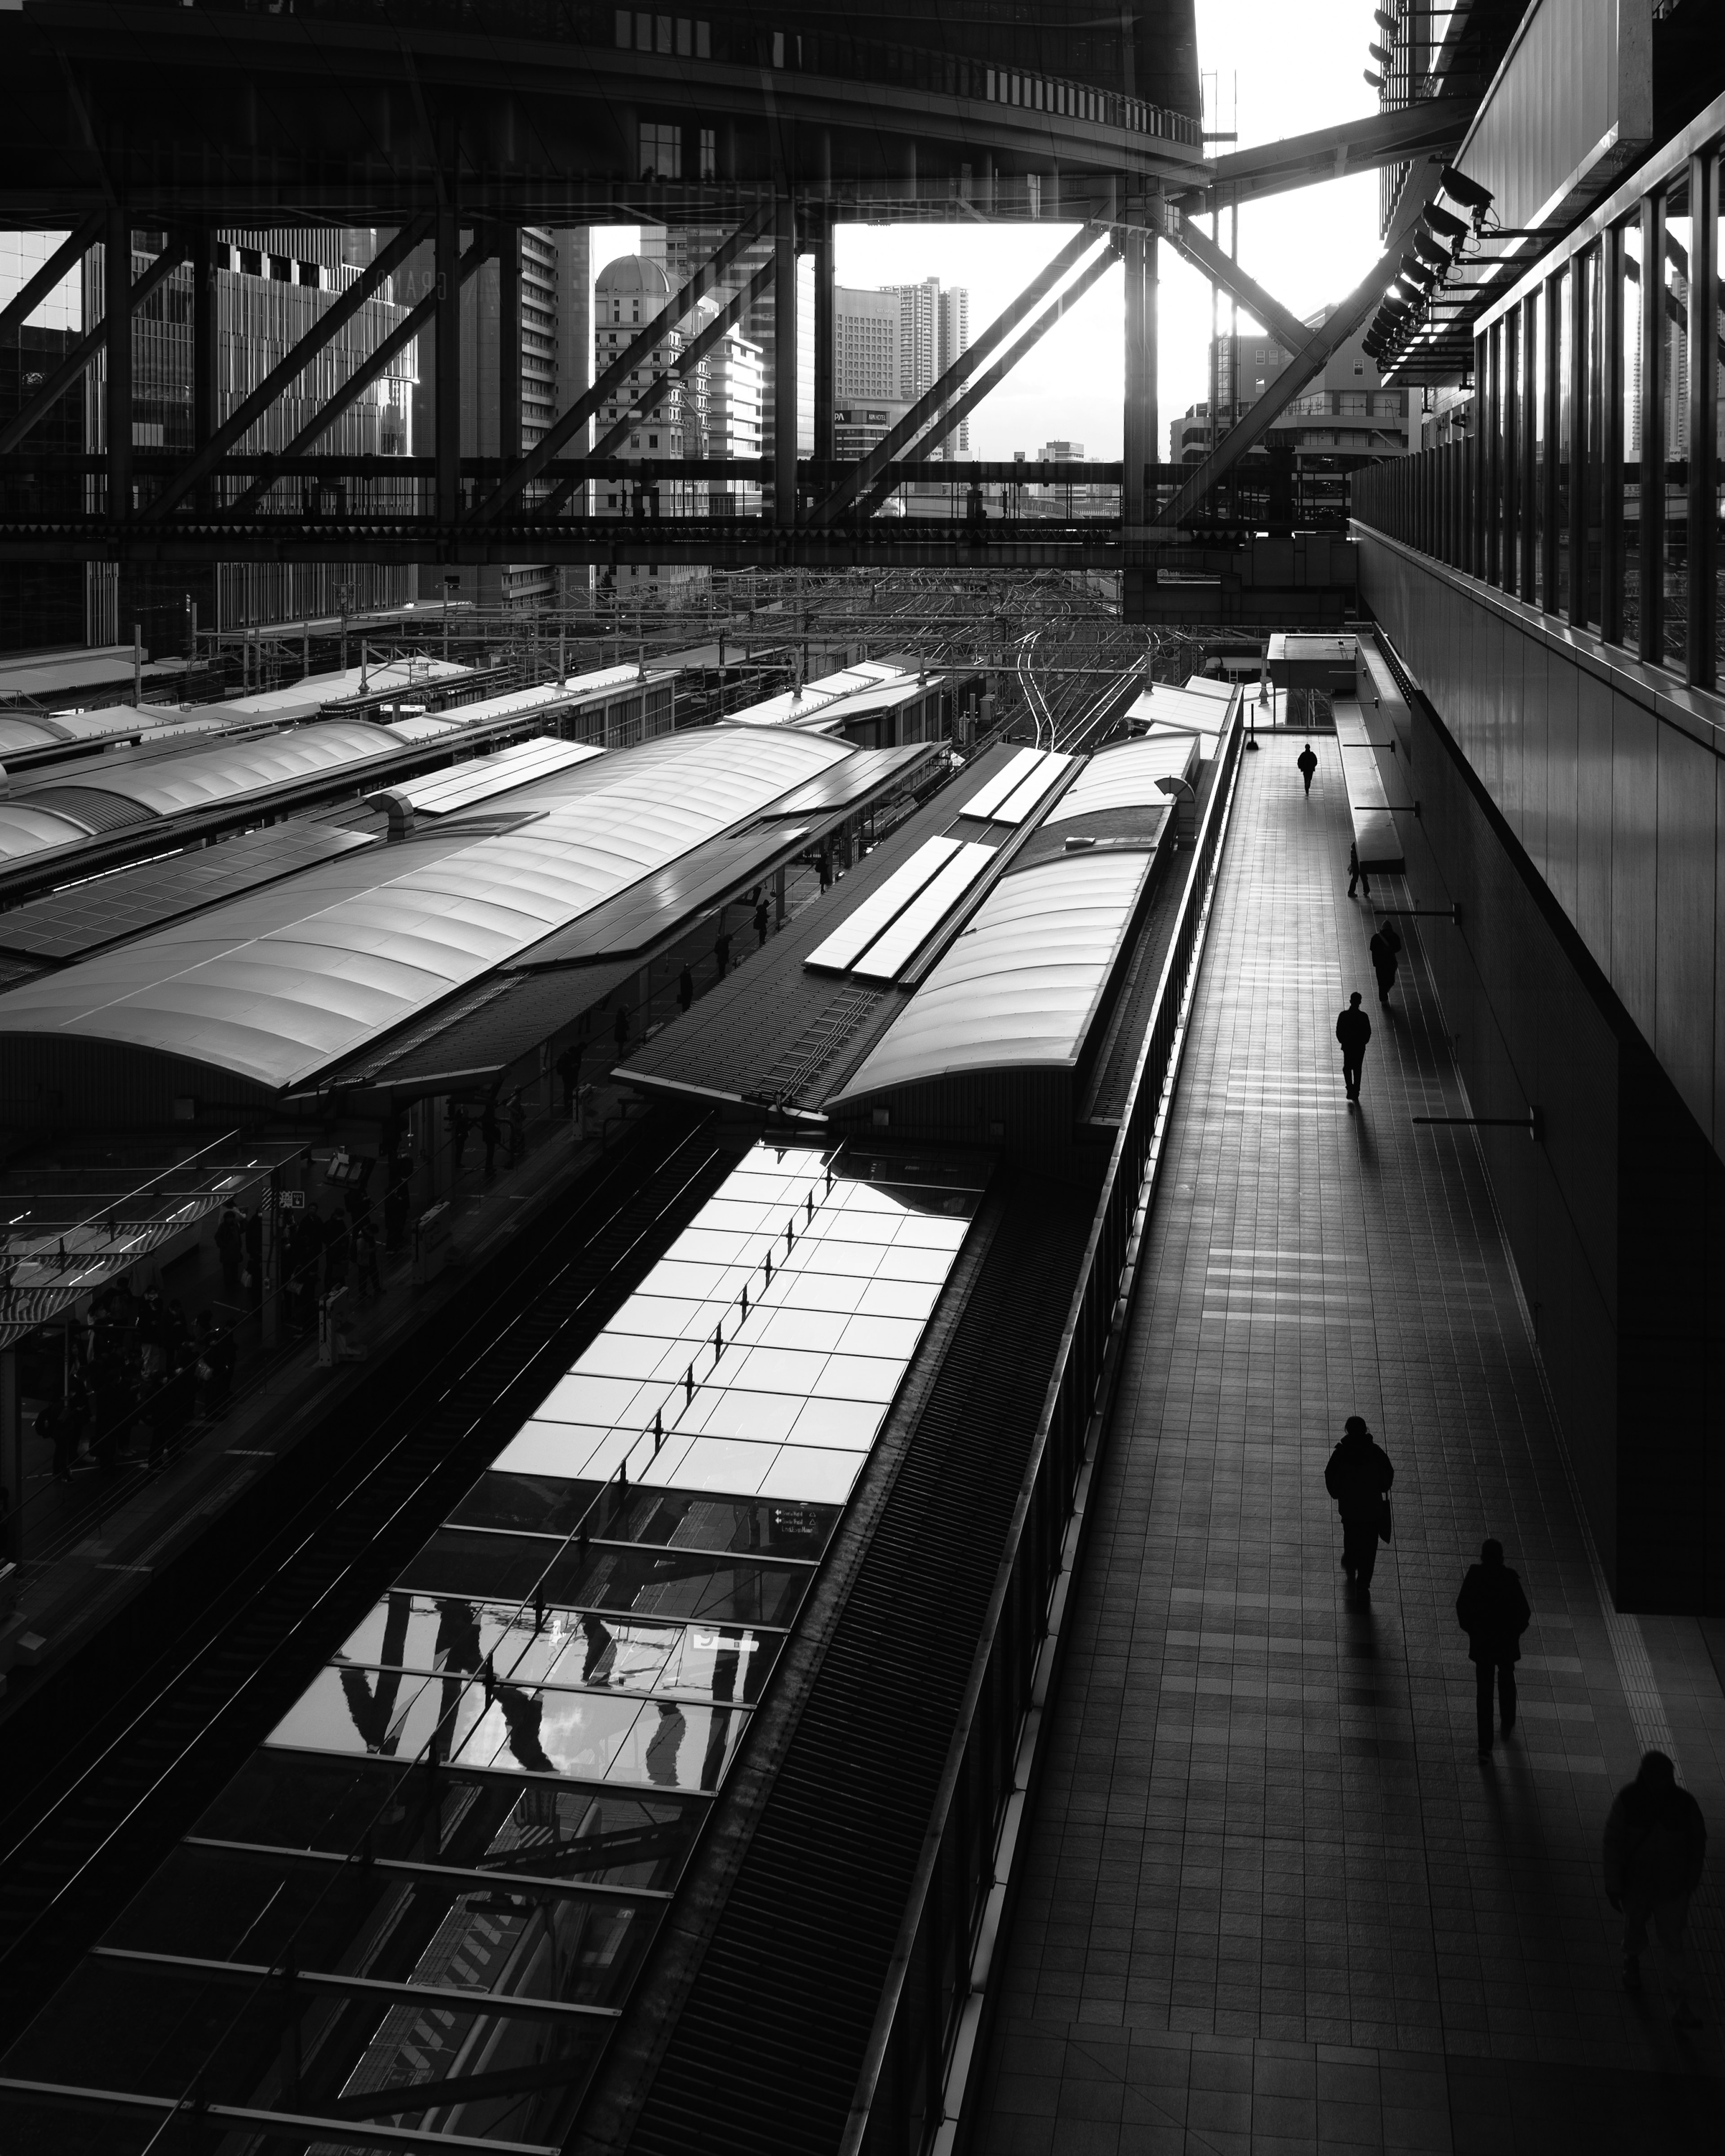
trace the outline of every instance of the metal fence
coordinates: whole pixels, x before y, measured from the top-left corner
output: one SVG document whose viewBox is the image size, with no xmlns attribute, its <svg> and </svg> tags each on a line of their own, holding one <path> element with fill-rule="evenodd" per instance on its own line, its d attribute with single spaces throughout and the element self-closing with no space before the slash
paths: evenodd
<svg viewBox="0 0 1725 2156">
<path fill-rule="evenodd" d="M 1238 708 L 1221 743 L 1192 866 L 1059 1350 L 967 1692 L 841 2148 L 843 2156 L 914 2156 L 950 2143 L 978 2041 L 989 1961 L 999 1936 L 1010 1868 L 1077 1527 L 1074 1509 L 1101 1435 L 1123 1336 L 1138 1245 L 1153 1189 L 1241 747 L 1244 717 Z"/>
</svg>

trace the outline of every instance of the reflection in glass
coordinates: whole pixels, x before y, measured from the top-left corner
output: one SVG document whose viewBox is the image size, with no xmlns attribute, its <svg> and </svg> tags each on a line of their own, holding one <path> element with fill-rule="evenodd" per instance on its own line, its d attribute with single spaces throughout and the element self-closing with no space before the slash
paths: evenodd
<svg viewBox="0 0 1725 2156">
<path fill-rule="evenodd" d="M 1690 423 L 1688 381 L 1691 292 L 1689 269 L 1692 223 L 1688 213 L 1687 173 L 1668 191 L 1666 202 L 1663 367 L 1665 434 L 1663 454 L 1664 495 L 1662 580 L 1665 662 L 1680 670 L 1684 666 L 1688 626 L 1688 467 Z"/>
<path fill-rule="evenodd" d="M 1558 469 L 1556 495 L 1556 612 L 1567 614 L 1570 603 L 1570 571 L 1571 490 L 1574 414 L 1573 409 L 1573 310 L 1574 268 L 1568 265 L 1548 288 L 1554 293 L 1557 319 L 1553 333 L 1557 349 L 1557 418 L 1553 434 Z"/>
<path fill-rule="evenodd" d="M 672 1884 L 703 1813 L 697 1804 L 595 1788 L 525 1784 L 517 1778 L 470 1773 L 461 1764 L 432 1771 L 410 1763 L 264 1751 L 256 1753 L 197 1824 L 199 1836 L 322 1851 L 345 1856 L 355 1853 L 619 1886 L 667 1887 Z"/>
<path fill-rule="evenodd" d="M 1624 496 L 1622 629 L 1625 644 L 1632 649 L 1639 644 L 1641 575 L 1640 464 L 1642 450 L 1640 390 L 1641 293 L 1640 275 L 1641 239 L 1639 219 L 1631 219 L 1623 228 L 1624 267 L 1622 326 L 1623 470 L 1620 477 Z"/>
</svg>

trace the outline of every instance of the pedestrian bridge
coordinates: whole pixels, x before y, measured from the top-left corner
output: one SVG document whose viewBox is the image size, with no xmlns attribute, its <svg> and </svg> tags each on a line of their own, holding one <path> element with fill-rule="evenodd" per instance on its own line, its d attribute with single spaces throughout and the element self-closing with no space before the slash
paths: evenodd
<svg viewBox="0 0 1725 2156">
<path fill-rule="evenodd" d="M 1311 799 L 1301 798 L 1296 737 L 1273 736 L 1243 762 L 1110 1437 L 1098 1469 L 1010 1933 L 975 2148 L 980 2156 L 1046 2151 L 1660 2150 L 1703 2146 L 1717 2126 L 1717 2038 L 1674 2039 L 1656 1989 L 1637 2002 L 1617 1986 L 1617 1926 L 1599 1881 L 1604 1812 L 1645 1748 L 1670 1751 L 1718 1833 L 1725 1819 L 1725 1700 L 1697 1620 L 1618 1616 L 1588 1531 L 1472 1131 L 1412 1119 L 1468 1113 L 1414 921 L 1389 1011 L 1378 1009 L 1366 947 L 1374 916 L 1346 896 L 1351 809 L 1346 746 L 1323 737 Z M 1476 1756 L 1473 1672 L 1453 1609 L 1461 1580 L 1486 1535 L 1500 1537 L 1531 1600 L 1517 1732 L 1485 1763 Z M 1395 1463 L 1394 1542 L 1380 1553 L 1369 1606 L 1348 1606 L 1323 1466 L 1348 1414 L 1363 1414 Z M 1345 1108 L 1333 1019 L 1357 987 L 1374 1021 L 1358 1111 Z M 1722 2012 L 1717 1885 L 1702 1887 L 1697 1931 L 1710 2031 Z M 1410 903 L 1394 875 L 1373 897 Z"/>
</svg>

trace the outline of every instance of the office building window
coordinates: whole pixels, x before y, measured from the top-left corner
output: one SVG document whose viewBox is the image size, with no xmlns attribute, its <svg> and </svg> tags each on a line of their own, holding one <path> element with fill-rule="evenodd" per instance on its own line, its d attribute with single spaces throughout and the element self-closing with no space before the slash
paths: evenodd
<svg viewBox="0 0 1725 2156">
<path fill-rule="evenodd" d="M 675 123 L 643 122 L 639 126 L 639 176 L 645 180 L 675 181 L 682 178 L 681 131 Z"/>
</svg>

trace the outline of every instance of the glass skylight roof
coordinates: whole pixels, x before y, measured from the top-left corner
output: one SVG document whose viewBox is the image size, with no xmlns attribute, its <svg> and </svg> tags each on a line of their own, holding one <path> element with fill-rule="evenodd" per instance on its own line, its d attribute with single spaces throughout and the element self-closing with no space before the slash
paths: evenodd
<svg viewBox="0 0 1725 2156">
<path fill-rule="evenodd" d="M 429 2133 L 553 2156 L 566 2136 L 711 1800 L 746 1733 L 980 1201 L 980 1175 L 948 1164 L 756 1147 L 737 1167 L 287 1714 L 0 2064 L 0 2116 L 34 2123 L 27 2084 L 75 2087 L 91 2109 L 183 2102 L 230 2107 L 223 2126 L 341 2156 Z"/>
</svg>

